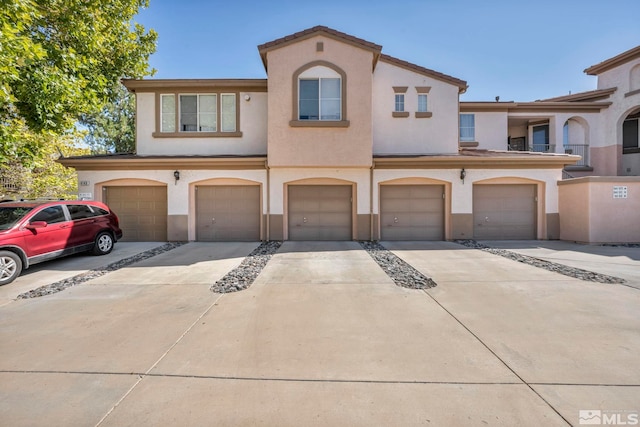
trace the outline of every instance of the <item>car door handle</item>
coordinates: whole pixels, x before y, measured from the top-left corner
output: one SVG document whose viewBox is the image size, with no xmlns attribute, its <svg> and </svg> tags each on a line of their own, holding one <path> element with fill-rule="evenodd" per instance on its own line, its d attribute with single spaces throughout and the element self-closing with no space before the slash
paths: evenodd
<svg viewBox="0 0 640 427">
<path fill-rule="evenodd" d="M 59 228 L 68 228 L 69 226 L 69 224 L 61 224 Z"/>
</svg>

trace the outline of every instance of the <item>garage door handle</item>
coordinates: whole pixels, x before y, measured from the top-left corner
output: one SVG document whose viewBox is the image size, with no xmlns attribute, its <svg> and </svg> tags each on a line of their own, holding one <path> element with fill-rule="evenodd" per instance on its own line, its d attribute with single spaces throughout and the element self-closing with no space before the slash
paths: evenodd
<svg viewBox="0 0 640 427">
<path fill-rule="evenodd" d="M 213 219 L 212 217 L 212 223 L 215 223 L 216 222 L 214 217 Z"/>
<path fill-rule="evenodd" d="M 306 217 L 303 217 L 303 223 L 307 223 L 308 221 Z"/>
<path fill-rule="evenodd" d="M 398 223 L 399 221 L 397 217 L 394 217 L 394 223 Z"/>
<path fill-rule="evenodd" d="M 489 218 L 487 217 L 485 217 L 485 222 L 489 222 Z"/>
</svg>

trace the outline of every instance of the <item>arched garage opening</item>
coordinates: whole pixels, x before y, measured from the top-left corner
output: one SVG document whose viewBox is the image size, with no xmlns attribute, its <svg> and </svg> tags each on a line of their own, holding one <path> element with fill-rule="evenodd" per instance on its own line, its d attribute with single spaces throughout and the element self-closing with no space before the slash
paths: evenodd
<svg viewBox="0 0 640 427">
<path fill-rule="evenodd" d="M 190 198 L 192 202 L 189 209 L 191 221 L 189 226 L 190 230 L 190 236 L 194 236 L 194 240 L 201 241 L 260 241 L 262 234 L 262 185 L 258 182 L 236 178 L 217 178 L 190 183 Z"/>
<path fill-rule="evenodd" d="M 380 240 L 389 240 L 393 241 L 406 240 L 444 240 L 449 237 L 448 231 L 449 226 L 451 183 L 444 181 L 426 178 L 401 178 L 379 183 L 379 232 Z"/>
<path fill-rule="evenodd" d="M 355 239 L 356 221 L 356 183 L 349 181 L 331 178 L 311 178 L 286 183 L 284 191 L 286 208 L 284 221 L 286 233 L 285 240 L 308 240 L 312 241 L 333 240 L 351 240 Z"/>
<path fill-rule="evenodd" d="M 96 194 L 102 194 L 102 200 L 117 214 L 120 221 L 120 227 L 123 231 L 122 241 L 156 241 L 160 242 L 167 241 L 167 187 L 165 183 L 144 179 L 117 179 L 96 184 Z"/>
<path fill-rule="evenodd" d="M 528 240 L 541 238 L 546 230 L 544 203 L 545 183 L 528 179 L 515 177 L 504 177 L 478 181 L 473 184 L 473 233 L 475 239 L 484 240 Z"/>
</svg>

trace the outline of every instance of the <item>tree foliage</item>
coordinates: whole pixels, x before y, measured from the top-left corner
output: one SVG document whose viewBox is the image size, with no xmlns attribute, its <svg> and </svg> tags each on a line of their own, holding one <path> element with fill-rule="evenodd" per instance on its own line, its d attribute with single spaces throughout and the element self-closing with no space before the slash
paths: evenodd
<svg viewBox="0 0 640 427">
<path fill-rule="evenodd" d="M 16 159 L 0 164 L 0 198 L 7 199 L 27 198 L 31 199 L 40 198 L 57 198 L 72 199 L 76 197 L 77 191 L 77 178 L 75 170 L 65 167 L 56 161 L 62 153 L 66 156 L 76 156 L 89 154 L 89 149 L 80 147 L 77 142 L 82 140 L 83 135 L 78 132 L 62 135 L 42 134 L 34 142 L 41 147 L 38 155 L 26 166 Z"/>
<path fill-rule="evenodd" d="M 121 78 L 139 78 L 153 73 L 148 68 L 148 57 L 155 51 L 156 33 L 131 22 L 141 7 L 148 7 L 148 0 L 0 0 L 0 162 L 5 163 L 18 161 L 22 163 L 33 161 L 43 146 L 52 136 L 68 134 L 80 117 L 101 111 L 105 105 L 117 98 Z"/>
<path fill-rule="evenodd" d="M 87 132 L 85 141 L 94 154 L 113 153 L 131 153 L 135 151 L 135 98 L 133 94 L 129 93 L 125 87 L 121 85 L 118 90 L 116 99 L 103 107 L 101 111 L 95 113 L 83 115 L 80 122 L 87 128 Z"/>
</svg>

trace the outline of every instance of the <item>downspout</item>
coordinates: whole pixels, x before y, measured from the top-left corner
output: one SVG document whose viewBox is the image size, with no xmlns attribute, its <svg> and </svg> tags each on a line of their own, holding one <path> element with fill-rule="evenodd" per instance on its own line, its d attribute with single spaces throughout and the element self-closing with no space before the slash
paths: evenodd
<svg viewBox="0 0 640 427">
<path fill-rule="evenodd" d="M 370 241 L 374 241 L 374 221 L 373 200 L 373 172 L 375 163 L 376 162 L 372 160 L 372 164 L 370 168 Z"/>
<path fill-rule="evenodd" d="M 266 241 L 270 241 L 270 170 L 268 164 L 268 160 L 265 160 L 266 176 L 266 199 L 267 197 L 266 203 L 267 207 L 266 216 Z"/>
</svg>

